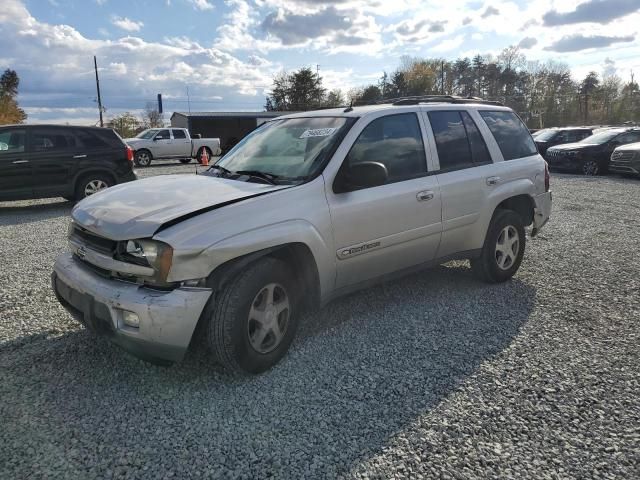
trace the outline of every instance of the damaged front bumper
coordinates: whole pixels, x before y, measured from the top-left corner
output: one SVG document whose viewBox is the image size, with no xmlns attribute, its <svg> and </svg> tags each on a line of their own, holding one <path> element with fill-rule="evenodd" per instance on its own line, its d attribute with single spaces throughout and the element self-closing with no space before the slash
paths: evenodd
<svg viewBox="0 0 640 480">
<path fill-rule="evenodd" d="M 57 258 L 52 275 L 53 289 L 60 303 L 78 320 L 89 329 L 106 336 L 115 343 L 136 356 L 145 360 L 155 362 L 176 362 L 182 359 L 188 347 L 195 328 L 207 302 L 211 296 L 211 290 L 206 288 L 181 287 L 170 291 L 157 291 L 134 284 L 102 277 L 81 262 L 77 260 L 68 252 Z M 139 324 L 136 328 L 125 323 L 124 316 L 128 311 L 138 316 Z"/>
</svg>

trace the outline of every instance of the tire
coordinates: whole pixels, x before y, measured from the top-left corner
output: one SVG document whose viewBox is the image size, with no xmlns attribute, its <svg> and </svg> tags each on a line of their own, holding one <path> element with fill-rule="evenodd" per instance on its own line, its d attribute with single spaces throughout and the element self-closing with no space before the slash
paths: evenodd
<svg viewBox="0 0 640 480">
<path fill-rule="evenodd" d="M 206 151 L 209 159 L 209 163 L 211 163 L 212 152 L 211 151 L 208 147 L 202 147 L 198 150 L 197 155 L 197 161 L 201 164 L 203 163 L 202 159 L 203 155 L 203 152 Z"/>
<path fill-rule="evenodd" d="M 581 171 L 583 175 L 588 176 L 596 176 L 601 173 L 601 169 L 599 163 L 595 160 L 586 160 L 581 167 Z"/>
<path fill-rule="evenodd" d="M 152 159 L 152 154 L 147 150 L 143 149 L 136 152 L 134 158 L 134 162 L 136 166 L 141 167 L 147 167 L 151 165 Z"/>
<path fill-rule="evenodd" d="M 184 164 L 188 164 L 190 163 L 192 159 L 190 158 L 186 158 L 182 159 L 179 159 L 180 163 Z"/>
<path fill-rule="evenodd" d="M 75 200 L 81 200 L 115 184 L 113 178 L 105 174 L 99 173 L 94 174 L 89 174 L 81 177 L 76 186 Z"/>
<path fill-rule="evenodd" d="M 478 279 L 488 283 L 498 283 L 507 281 L 516 273 L 522 261 L 524 254 L 526 242 L 524 226 L 521 216 L 511 210 L 498 209 L 494 215 L 487 233 L 480 257 L 471 260 L 471 267 L 474 274 Z"/>
<path fill-rule="evenodd" d="M 255 374 L 266 371 L 278 362 L 286 353 L 294 337 L 297 326 L 297 305 L 296 282 L 288 266 L 282 261 L 269 257 L 265 257 L 250 265 L 226 285 L 209 303 L 213 306 L 207 310 L 208 324 L 206 329 L 208 345 L 219 362 L 228 370 Z M 269 309 L 269 297 L 274 305 Z M 276 327 L 281 334 L 278 341 Z"/>
</svg>

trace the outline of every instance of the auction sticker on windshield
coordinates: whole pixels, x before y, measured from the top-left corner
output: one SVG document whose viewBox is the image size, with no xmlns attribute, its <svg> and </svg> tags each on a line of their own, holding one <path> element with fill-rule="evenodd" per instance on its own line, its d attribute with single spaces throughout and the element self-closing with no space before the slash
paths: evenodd
<svg viewBox="0 0 640 480">
<path fill-rule="evenodd" d="M 299 138 L 320 137 L 324 137 L 332 135 L 338 128 L 323 128 L 321 129 L 309 129 L 303 132 Z"/>
</svg>

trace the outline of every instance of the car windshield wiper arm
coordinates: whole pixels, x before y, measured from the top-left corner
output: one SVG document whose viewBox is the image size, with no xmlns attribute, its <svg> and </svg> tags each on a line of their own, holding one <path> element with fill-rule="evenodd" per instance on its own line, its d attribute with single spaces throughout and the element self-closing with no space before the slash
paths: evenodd
<svg viewBox="0 0 640 480">
<path fill-rule="evenodd" d="M 242 175 L 246 175 L 258 178 L 265 180 L 271 184 L 276 186 L 276 180 L 280 178 L 278 175 L 273 174 L 259 171 L 255 170 L 242 170 L 240 171 L 233 172 L 233 174 Z"/>
</svg>

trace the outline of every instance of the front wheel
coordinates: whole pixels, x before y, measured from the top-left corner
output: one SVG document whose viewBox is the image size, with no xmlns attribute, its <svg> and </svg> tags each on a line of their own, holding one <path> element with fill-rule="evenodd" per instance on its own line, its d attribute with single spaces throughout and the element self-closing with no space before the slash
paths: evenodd
<svg viewBox="0 0 640 480">
<path fill-rule="evenodd" d="M 599 174 L 600 172 L 600 167 L 597 161 L 593 160 L 586 160 L 582 165 L 582 173 L 587 176 L 595 176 Z"/>
<path fill-rule="evenodd" d="M 471 267 L 475 276 L 481 280 L 490 283 L 497 283 L 507 281 L 516 273 L 521 263 L 525 249 L 525 231 L 521 216 L 511 210 L 498 210 L 491 221 L 480 257 L 471 260 Z"/>
<path fill-rule="evenodd" d="M 192 159 L 190 158 L 183 158 L 179 160 L 182 164 L 186 164 L 190 163 Z"/>
<path fill-rule="evenodd" d="M 293 276 L 288 266 L 280 260 L 268 256 L 250 265 L 223 288 L 215 298 L 210 312 L 207 336 L 208 345 L 218 360 L 229 370 L 253 373 L 260 373 L 272 367 L 285 355 L 294 337 L 297 326 L 297 296 Z"/>
<path fill-rule="evenodd" d="M 211 150 L 207 147 L 202 147 L 198 150 L 197 155 L 198 162 L 202 165 L 204 165 L 205 161 L 205 156 L 207 159 L 207 163 L 210 163 L 211 161 L 212 154 Z"/>
</svg>

